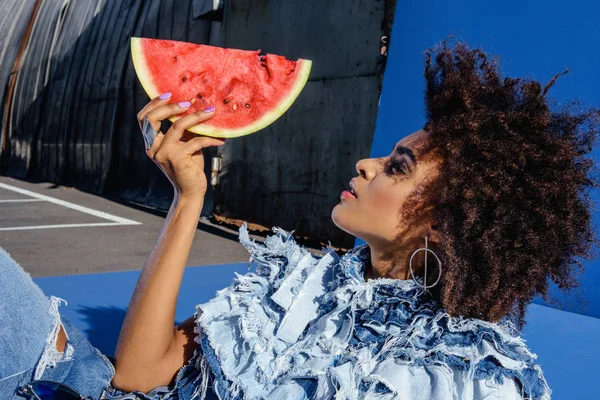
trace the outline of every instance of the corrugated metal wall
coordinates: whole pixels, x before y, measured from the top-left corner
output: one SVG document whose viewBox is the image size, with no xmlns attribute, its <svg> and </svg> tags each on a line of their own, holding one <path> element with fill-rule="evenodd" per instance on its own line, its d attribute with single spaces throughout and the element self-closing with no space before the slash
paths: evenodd
<svg viewBox="0 0 600 400">
<path fill-rule="evenodd" d="M 26 1 L 8 0 L 0 2 L 0 36 L 2 39 L 0 45 L 0 126 L 2 126 L 6 118 L 5 105 L 10 91 L 8 89 L 13 87 L 15 81 L 12 74 L 13 68 L 17 60 L 23 40 L 29 25 L 30 20 L 36 5 L 36 1 Z M 3 136 L 0 143 L 3 149 L 6 145 L 6 141 Z"/>
<path fill-rule="evenodd" d="M 350 179 L 357 175 L 355 164 L 360 158 L 369 157 L 378 107 L 380 77 L 378 64 L 381 40 L 387 21 L 393 15 L 385 14 L 395 2 L 376 0 L 321 1 L 289 0 L 284 2 L 269 0 L 239 0 L 225 3 L 224 24 L 224 46 L 246 49 L 256 49 L 285 55 L 289 58 L 306 58 L 314 60 L 309 81 L 295 103 L 284 116 L 259 134 L 232 141 L 223 149 L 225 170 L 222 175 L 222 184 L 217 189 L 216 205 L 221 213 L 236 218 L 256 221 L 266 226 L 277 225 L 289 230 L 295 229 L 297 235 L 329 240 L 339 246 L 348 248 L 353 246 L 354 238 L 337 228 L 330 219 L 332 208 L 338 203 L 341 191 L 347 189 Z"/>
<path fill-rule="evenodd" d="M 170 185 L 153 163 L 145 155 L 135 116 L 148 100 L 136 78 L 130 58 L 129 39 L 133 36 L 180 40 L 279 53 L 290 58 L 308 58 L 314 61 L 311 79 L 297 101 L 283 118 L 259 134 L 229 141 L 224 147 L 205 152 L 208 160 L 218 151 L 223 153 L 225 168 L 216 192 L 209 191 L 203 215 L 213 210 L 213 199 L 220 214 L 271 226 L 276 225 L 295 230 L 297 234 L 320 239 L 342 247 L 351 247 L 354 239 L 335 227 L 329 217 L 341 191 L 355 172 L 353 167 L 359 158 L 368 157 L 377 113 L 380 76 L 378 72 L 379 41 L 385 30 L 386 12 L 395 1 L 373 0 L 338 2 L 303 1 L 235 0 L 221 2 L 221 12 L 209 12 L 218 2 L 211 0 L 86 0 L 3 0 L 0 4 L 0 36 L 7 39 L 0 44 L 0 91 L 2 107 L 3 171 L 8 175 L 57 183 L 101 194 L 115 194 L 123 198 L 167 209 L 173 193 Z M 16 62 L 18 69 L 12 80 L 10 73 Z M 27 41 L 23 39 L 28 26 L 32 29 Z"/>
<path fill-rule="evenodd" d="M 39 0 L 40 8 L 36 15 L 32 15 L 32 7 L 19 14 L 19 27 L 26 26 L 31 18 L 33 28 L 22 56 L 4 129 L 6 147 L 2 155 L 5 172 L 12 176 L 54 182 L 96 193 L 112 193 L 128 199 L 158 207 L 168 207 L 172 194 L 171 186 L 152 162 L 147 159 L 135 117 L 148 99 L 138 82 L 131 61 L 129 43 L 131 35 L 209 43 L 212 22 L 198 19 L 202 13 L 197 11 L 197 1 L 88 0 L 84 2 L 71 0 Z M 0 61 L 1 73 L 13 66 L 15 57 Z M 13 51 L 18 48 L 23 35 L 13 35 L 13 42 L 7 45 Z M 3 7 L 10 3 L 15 10 L 23 0 L 2 0 Z M 18 15 L 12 12 L 10 20 Z M 2 26 L 1 36 L 7 29 Z"/>
</svg>

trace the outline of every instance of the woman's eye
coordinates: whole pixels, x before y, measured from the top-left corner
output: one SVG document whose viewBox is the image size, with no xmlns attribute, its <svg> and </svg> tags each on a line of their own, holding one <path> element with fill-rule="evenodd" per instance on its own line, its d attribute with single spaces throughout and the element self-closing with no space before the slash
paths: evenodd
<svg viewBox="0 0 600 400">
<path fill-rule="evenodd" d="M 391 169 L 392 173 L 396 174 L 396 173 L 400 172 L 403 174 L 405 174 L 405 170 L 404 163 L 400 163 L 394 162 L 391 165 Z"/>
</svg>

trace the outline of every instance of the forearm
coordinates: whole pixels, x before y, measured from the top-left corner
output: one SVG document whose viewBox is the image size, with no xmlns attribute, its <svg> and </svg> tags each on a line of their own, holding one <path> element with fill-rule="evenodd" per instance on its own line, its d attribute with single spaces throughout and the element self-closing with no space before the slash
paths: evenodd
<svg viewBox="0 0 600 400">
<path fill-rule="evenodd" d="M 140 367 L 159 366 L 161 360 L 167 353 L 173 341 L 175 333 L 174 321 L 178 294 L 183 274 L 203 204 L 203 198 L 184 198 L 176 194 L 162 229 L 137 282 L 120 334 L 115 354 L 117 375 L 128 375 L 140 371 Z"/>
</svg>

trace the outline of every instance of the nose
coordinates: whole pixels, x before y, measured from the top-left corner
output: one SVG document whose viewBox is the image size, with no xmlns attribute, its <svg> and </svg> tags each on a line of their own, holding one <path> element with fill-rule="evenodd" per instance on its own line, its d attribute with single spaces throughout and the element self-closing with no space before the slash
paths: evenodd
<svg viewBox="0 0 600 400">
<path fill-rule="evenodd" d="M 370 158 L 366 159 L 362 159 L 356 163 L 356 170 L 363 179 L 367 180 L 372 180 L 375 176 L 377 172 L 376 167 L 375 159 Z"/>
</svg>

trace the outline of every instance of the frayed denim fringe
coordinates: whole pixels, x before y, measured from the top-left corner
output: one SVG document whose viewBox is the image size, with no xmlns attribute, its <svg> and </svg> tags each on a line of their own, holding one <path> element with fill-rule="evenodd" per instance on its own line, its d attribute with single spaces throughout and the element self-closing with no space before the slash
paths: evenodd
<svg viewBox="0 0 600 400">
<path fill-rule="evenodd" d="M 202 372 L 195 382 L 194 399 L 204 399 L 210 384 L 220 400 L 277 398 L 294 399 L 475 399 L 492 398 L 515 399 L 550 399 L 551 391 L 535 358 L 509 320 L 493 323 L 472 318 L 452 317 L 413 280 L 384 279 L 364 280 L 364 266 L 370 255 L 368 245 L 357 246 L 341 257 L 329 248 L 324 256 L 315 256 L 294 241 L 292 234 L 276 226 L 263 245 L 250 240 L 245 222 L 239 231 L 239 240 L 250 252 L 250 267 L 255 269 L 244 275 L 237 274 L 230 286 L 217 292 L 214 299 L 196 306 L 196 334 L 200 349 L 195 356 L 196 367 Z"/>
<path fill-rule="evenodd" d="M 65 348 L 64 352 L 59 352 L 56 347 L 57 341 L 61 326 L 60 314 L 58 308 L 63 301 L 67 305 L 66 300 L 54 296 L 50 296 L 50 308 L 49 312 L 54 322 L 51 332 L 47 339 L 42 353 L 35 369 L 33 379 L 37 380 L 41 378 L 46 368 L 56 366 L 57 362 L 64 360 L 72 359 L 73 347 L 67 344 Z"/>
</svg>

